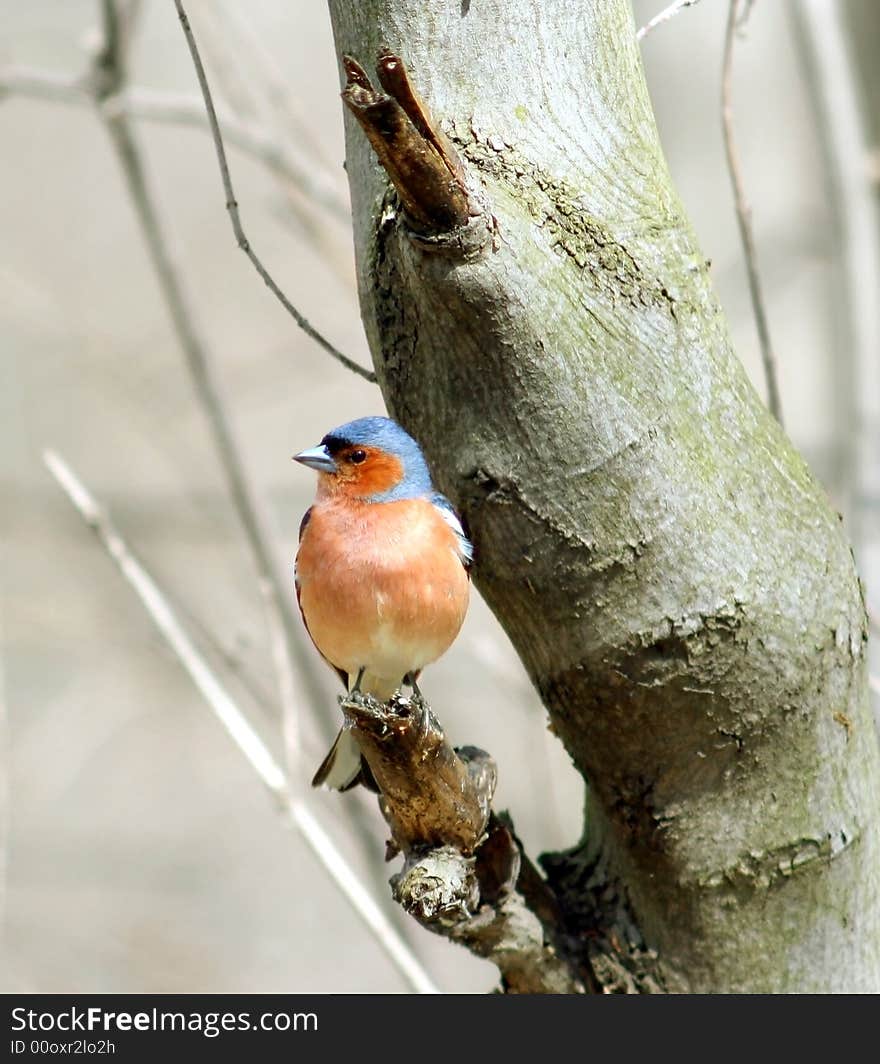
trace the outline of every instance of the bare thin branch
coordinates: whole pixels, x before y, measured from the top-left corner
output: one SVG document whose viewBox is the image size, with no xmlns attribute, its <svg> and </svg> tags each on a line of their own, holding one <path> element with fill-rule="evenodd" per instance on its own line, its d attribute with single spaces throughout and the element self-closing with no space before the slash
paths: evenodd
<svg viewBox="0 0 880 1064">
<path fill-rule="evenodd" d="M 286 697 L 292 686 L 290 675 L 296 661 L 310 676 L 312 672 L 286 592 L 280 565 L 275 555 L 270 523 L 244 466 L 241 447 L 236 437 L 226 399 L 207 347 L 195 324 L 195 316 L 186 296 L 181 276 L 165 238 L 146 181 L 140 154 L 127 123 L 121 118 L 107 118 L 107 125 L 125 176 L 159 284 L 171 317 L 175 332 L 185 355 L 198 400 L 208 421 L 235 508 L 243 525 L 257 567 L 259 584 L 266 602 L 273 647 L 282 639 L 287 649 L 283 673 L 278 676 L 284 718 L 297 714 L 297 707 Z M 314 680 L 311 693 L 314 703 L 321 704 L 322 687 Z M 287 721 L 284 732 L 291 736 L 296 729 Z M 276 665 L 283 660 L 274 655 Z"/>
<path fill-rule="evenodd" d="M 148 185 L 140 152 L 125 114 L 101 114 L 120 163 L 153 266 L 179 342 L 185 356 L 197 397 L 206 417 L 234 505 L 245 532 L 255 562 L 260 589 L 266 602 L 273 647 L 283 642 L 287 652 L 282 660 L 276 653 L 273 659 L 283 670 L 277 675 L 286 737 L 295 736 L 299 707 L 289 696 L 295 685 L 294 675 L 299 670 L 308 686 L 310 702 L 319 706 L 323 700 L 323 688 L 316 674 L 310 647 L 306 648 L 301 626 L 291 607 L 288 584 L 275 550 L 270 521 L 246 471 L 227 402 L 207 346 L 196 325 L 197 318 L 186 295 L 182 277 L 164 235 L 157 210 Z M 106 56 L 106 49 L 100 60 L 115 93 L 119 88 L 120 68 L 118 59 Z"/>
<path fill-rule="evenodd" d="M 207 357 L 207 347 L 194 323 L 179 270 L 159 224 L 158 215 L 147 186 L 142 162 L 127 119 L 143 108 L 143 117 L 209 127 L 203 104 L 198 97 L 183 99 L 167 94 L 113 87 L 103 70 L 75 79 L 32 68 L 16 66 L 0 71 L 0 97 L 14 94 L 22 97 L 93 106 L 99 97 L 99 113 L 105 122 L 121 162 L 146 242 L 179 341 L 186 354 L 189 367 L 221 456 L 229 450 L 241 452 L 234 441 L 228 442 L 232 429 L 225 402 L 217 413 L 211 395 L 219 395 L 215 373 L 203 365 Z M 266 556 L 270 556 L 278 580 L 280 608 L 287 614 L 282 633 L 278 624 L 271 624 L 269 630 L 274 662 L 278 662 L 278 648 L 291 637 L 297 647 L 304 641 L 286 599 L 283 568 L 274 557 L 268 542 L 268 523 L 264 517 L 249 522 L 241 511 L 249 505 L 244 493 L 234 486 L 242 480 L 242 471 L 229 470 L 224 463 L 233 500 L 242 518 L 261 575 L 264 571 Z M 284 731 L 289 762 L 296 730 L 296 706 L 290 703 L 290 675 L 278 674 L 278 684 L 282 699 Z M 316 676 L 316 665 L 308 649 L 297 658 L 301 673 L 308 679 L 309 695 L 299 702 L 322 702 L 325 690 Z M 266 132 L 243 127 L 240 147 L 260 152 L 268 164 L 271 148 Z M 255 544 L 252 532 L 254 525 L 264 528 L 264 550 Z M 361 819 L 365 811 L 359 803 L 352 808 L 355 819 Z M 319 717 L 328 730 L 330 726 L 326 716 Z M 259 586 L 267 587 L 263 575 Z M 111 93 L 101 100 L 104 91 Z"/>
<path fill-rule="evenodd" d="M 661 24 L 670 20 L 687 8 L 695 5 L 700 0 L 675 0 L 675 2 L 670 4 L 651 19 L 642 27 L 636 32 L 636 40 L 640 41 L 657 27 Z"/>
<path fill-rule="evenodd" d="M 196 6 L 201 46 L 215 81 L 217 94 L 238 117 L 263 123 L 268 116 L 268 108 L 256 80 L 242 62 L 242 49 L 236 34 L 224 19 L 224 12 L 218 0 L 202 0 Z"/>
<path fill-rule="evenodd" d="M 229 111 L 218 116 L 225 137 L 229 144 L 263 164 L 274 176 L 294 189 L 340 222 L 350 224 L 350 212 L 347 202 L 329 182 L 317 178 L 298 162 L 288 150 L 265 129 L 249 121 L 240 119 Z M 201 97 L 142 88 L 128 88 L 118 94 L 107 96 L 102 107 L 111 115 L 125 114 L 134 119 L 211 131 L 209 121 Z M 15 96 L 86 106 L 94 105 L 93 90 L 85 78 L 74 79 L 35 68 L 13 66 L 0 70 L 0 97 Z"/>
<path fill-rule="evenodd" d="M 247 120 L 239 119 L 229 111 L 217 116 L 227 142 L 261 162 L 274 176 L 287 183 L 341 222 L 350 224 L 350 210 L 346 201 L 330 183 L 317 178 L 298 162 L 286 148 L 265 129 Z M 177 125 L 210 130 L 210 124 L 202 98 L 145 89 L 129 89 L 117 99 L 106 102 L 108 107 L 118 107 L 134 118 L 165 124 Z"/>
<path fill-rule="evenodd" d="M 244 232 L 241 222 L 219 125 L 206 75 L 194 36 L 181 0 L 174 1 L 196 72 L 208 116 L 226 198 L 226 205 L 238 245 L 245 253 L 267 286 L 304 331 L 311 337 L 328 353 L 342 364 L 368 381 L 376 382 L 375 374 L 346 356 L 314 329 L 304 317 L 290 302 L 263 265 L 253 250 Z"/>
<path fill-rule="evenodd" d="M 21 66 L 10 66 L 0 70 L 0 98 L 14 95 L 30 98 L 83 105 L 92 103 L 92 94 L 86 79 L 69 77 L 40 69 Z"/>
<path fill-rule="evenodd" d="M 217 115 L 227 142 L 263 165 L 282 187 L 287 210 L 296 218 L 300 232 L 304 233 L 346 287 L 351 285 L 350 261 L 347 255 L 342 255 L 323 217 L 313 210 L 315 205 L 350 232 L 351 216 L 348 201 L 332 181 L 326 179 L 321 173 L 301 164 L 280 139 L 265 128 L 227 112 Z M 187 127 L 211 133 L 202 97 L 132 87 L 105 101 L 104 108 L 112 112 L 123 111 L 134 119 Z M 281 213 L 281 221 L 290 223 L 287 213 Z"/>
<path fill-rule="evenodd" d="M 103 33 L 102 46 L 107 55 L 115 58 L 121 58 L 124 49 L 123 42 L 126 32 L 126 14 L 120 15 L 116 0 L 101 0 L 100 4 Z"/>
<path fill-rule="evenodd" d="M 289 652 L 284 625 L 270 581 L 261 580 L 261 594 L 264 605 L 272 659 L 278 683 L 280 700 L 282 708 L 282 732 L 285 754 L 285 765 L 287 773 L 291 778 L 297 778 L 302 771 L 302 752 L 299 701 L 293 661 Z"/>
<path fill-rule="evenodd" d="M 297 220 L 300 227 L 333 267 L 347 288 L 352 284 L 350 255 L 340 257 L 338 248 L 328 246 L 328 233 L 310 211 L 311 201 L 320 202 L 350 232 L 351 214 L 347 195 L 342 190 L 342 170 L 338 161 L 330 162 L 319 140 L 301 116 L 297 99 L 271 53 L 254 30 L 252 17 L 238 15 L 237 4 L 213 0 L 199 6 L 196 24 L 205 34 L 199 41 L 208 69 L 216 79 L 215 98 L 219 92 L 229 103 L 234 122 L 257 126 L 271 149 L 265 160 L 269 168 L 281 181 L 287 208 Z M 274 157 L 282 157 L 287 171 L 298 175 L 295 183 L 287 178 L 274 166 Z M 209 128 L 204 103 L 199 99 L 198 108 L 203 123 Z M 220 126 L 230 144 L 230 128 L 221 115 Z M 303 202 L 302 190 L 308 190 L 310 199 Z M 281 222 L 288 223 L 287 213 L 281 213 Z"/>
<path fill-rule="evenodd" d="M 43 457 L 48 470 L 109 553 L 171 649 L 219 720 L 289 820 L 329 874 L 337 887 L 411 986 L 419 993 L 438 993 L 437 989 L 417 959 L 364 887 L 302 799 L 291 793 L 285 773 L 247 719 L 211 670 L 178 620 L 161 589 L 135 557 L 107 514 L 63 459 L 53 451 L 46 450 Z"/>
<path fill-rule="evenodd" d="M 768 323 L 757 262 L 757 255 L 751 223 L 751 208 L 747 199 L 733 127 L 732 68 L 735 33 L 743 12 L 747 12 L 750 6 L 749 0 L 730 0 L 723 55 L 722 76 L 722 128 L 727 162 L 734 193 L 736 211 L 747 270 L 751 298 L 760 344 L 768 397 L 768 407 L 779 423 L 783 423 L 780 397 L 777 380 L 776 362 L 770 339 Z"/>
<path fill-rule="evenodd" d="M 237 0 L 221 0 L 211 6 L 214 17 L 224 22 L 230 39 L 234 40 L 238 56 L 249 55 L 249 62 L 243 63 L 252 84 L 258 84 L 261 96 L 265 99 L 275 131 L 295 138 L 297 146 L 302 146 L 309 160 L 318 162 L 329 171 L 335 164 L 331 164 L 320 141 L 313 133 L 288 79 L 259 35 L 254 31 L 254 21 Z"/>
<path fill-rule="evenodd" d="M 262 674 L 256 675 L 237 652 L 229 647 L 192 606 L 166 588 L 165 595 L 170 607 L 204 652 L 205 659 L 224 677 L 233 677 L 241 686 L 246 698 L 270 720 L 277 711 L 277 703 L 264 683 Z M 377 891 L 383 891 L 388 886 L 384 860 L 375 848 L 375 807 L 372 793 L 365 788 L 356 788 L 345 803 L 344 822 L 353 844 L 361 850 L 365 867 Z M 310 736 L 314 747 L 310 750 L 305 735 L 301 743 L 298 737 L 298 717 L 290 721 L 285 714 L 282 726 L 285 749 L 285 766 L 289 780 L 304 779 L 300 762 L 301 758 L 314 756 L 315 764 L 326 751 L 330 732 L 321 738 Z M 294 705 L 308 704 L 309 694 L 299 684 L 292 695 Z M 271 649 L 274 656 L 282 648 L 278 637 L 278 627 L 270 628 Z M 404 914 L 395 909 L 391 917 L 403 920 Z M 290 757 L 298 752 L 300 757 Z"/>
<path fill-rule="evenodd" d="M 867 586 L 876 592 L 880 587 L 880 523 L 877 518 L 880 495 L 880 305 L 880 202 L 877 186 L 864 165 L 873 140 L 854 37 L 856 5 L 841 4 L 838 0 L 800 0 L 788 5 L 814 109 L 814 123 L 824 155 L 831 223 L 829 228 L 834 244 L 835 288 L 828 296 L 836 328 L 829 355 L 837 402 L 835 438 L 839 440 L 835 475 L 830 478 L 836 499 L 841 501 Z"/>
</svg>

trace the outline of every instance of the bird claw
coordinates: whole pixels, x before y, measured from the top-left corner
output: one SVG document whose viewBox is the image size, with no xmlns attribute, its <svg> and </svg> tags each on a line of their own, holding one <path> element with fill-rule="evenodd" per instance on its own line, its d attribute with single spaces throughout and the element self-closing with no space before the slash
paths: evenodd
<svg viewBox="0 0 880 1064">
<path fill-rule="evenodd" d="M 339 696 L 339 703 L 342 708 L 349 707 L 354 709 L 366 716 L 380 717 L 384 709 L 384 704 L 371 695 L 356 690 L 352 690 L 346 694 Z"/>
</svg>

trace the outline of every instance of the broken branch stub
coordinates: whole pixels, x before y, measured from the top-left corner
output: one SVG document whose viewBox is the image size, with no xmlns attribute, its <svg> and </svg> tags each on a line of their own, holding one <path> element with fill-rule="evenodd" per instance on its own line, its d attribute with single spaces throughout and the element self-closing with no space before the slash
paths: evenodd
<svg viewBox="0 0 880 1064">
<path fill-rule="evenodd" d="M 416 231 L 429 234 L 445 232 L 466 226 L 472 214 L 480 213 L 471 204 L 462 164 L 450 141 L 439 129 L 412 84 L 402 58 L 384 49 L 378 58 L 378 77 L 384 92 L 375 89 L 364 69 L 351 55 L 342 57 L 347 80 L 342 99 L 359 123 L 398 193 L 410 226 Z"/>
<path fill-rule="evenodd" d="M 391 829 L 393 848 L 406 854 L 420 849 L 450 847 L 470 858 L 485 834 L 496 780 L 495 764 L 488 754 L 468 748 L 463 760 L 449 744 L 442 729 L 424 699 L 396 697 L 385 703 L 355 693 L 342 700 L 343 711 L 381 792 L 382 811 Z"/>
<path fill-rule="evenodd" d="M 433 121 L 427 107 L 410 80 L 405 66 L 401 58 L 386 50 L 377 59 L 377 72 L 380 82 L 385 91 L 397 101 L 417 130 L 437 151 L 463 191 L 467 192 L 465 171 L 462 163 L 450 140 Z"/>
<path fill-rule="evenodd" d="M 449 846 L 409 855 L 402 871 L 391 879 L 395 899 L 426 928 L 456 941 L 476 955 L 494 962 L 501 973 L 503 989 L 508 993 L 583 993 L 595 987 L 588 971 L 581 971 L 561 950 L 565 934 L 549 907 L 530 896 L 525 881 L 537 873 L 526 858 L 508 826 L 493 813 L 488 826 L 488 834 L 474 858 L 467 858 Z"/>
<path fill-rule="evenodd" d="M 387 856 L 404 853 L 404 867 L 390 879 L 397 903 L 426 928 L 451 939 L 498 966 L 507 993 L 583 993 L 586 976 L 559 951 L 563 938 L 560 916 L 548 888 L 523 853 L 510 825 L 490 810 L 498 773 L 492 757 L 472 746 L 453 750 L 425 700 L 398 696 L 386 703 L 355 692 L 340 699 L 347 726 L 358 743 L 380 792 L 380 807 L 392 833 Z"/>
</svg>

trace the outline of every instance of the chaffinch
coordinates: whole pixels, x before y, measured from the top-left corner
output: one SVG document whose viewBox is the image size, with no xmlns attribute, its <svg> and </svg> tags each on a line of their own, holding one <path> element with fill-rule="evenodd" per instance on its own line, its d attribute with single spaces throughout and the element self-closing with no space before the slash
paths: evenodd
<svg viewBox="0 0 880 1064">
<path fill-rule="evenodd" d="M 295 455 L 295 460 L 319 472 L 316 500 L 302 519 L 295 568 L 297 598 L 307 631 L 321 655 L 336 671 L 347 688 L 387 700 L 404 684 L 414 687 L 423 667 L 437 660 L 455 640 L 466 614 L 473 549 L 449 500 L 434 489 L 428 468 L 417 442 L 396 423 L 385 417 L 365 417 L 331 430 L 318 446 Z M 356 742 L 344 726 L 311 783 L 345 790 L 367 777 Z"/>
</svg>

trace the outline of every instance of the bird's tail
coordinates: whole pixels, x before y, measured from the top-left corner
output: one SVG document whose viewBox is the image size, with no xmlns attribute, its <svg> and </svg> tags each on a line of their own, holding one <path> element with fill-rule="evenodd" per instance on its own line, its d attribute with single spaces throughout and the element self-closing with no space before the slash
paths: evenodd
<svg viewBox="0 0 880 1064">
<path fill-rule="evenodd" d="M 317 770 L 312 780 L 312 786 L 316 787 L 324 784 L 333 790 L 346 791 L 361 781 L 362 769 L 362 760 L 360 748 L 348 729 L 342 727 L 328 753 Z"/>
</svg>

